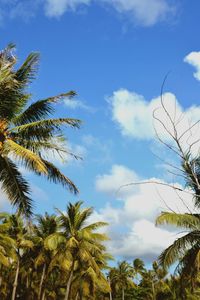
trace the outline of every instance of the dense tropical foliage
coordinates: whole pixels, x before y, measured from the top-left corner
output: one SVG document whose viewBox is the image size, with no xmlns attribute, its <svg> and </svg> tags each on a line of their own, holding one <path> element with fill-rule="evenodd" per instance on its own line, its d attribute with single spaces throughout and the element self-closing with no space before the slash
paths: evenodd
<svg viewBox="0 0 200 300">
<path fill-rule="evenodd" d="M 107 223 L 99 222 L 93 223 L 89 222 L 89 217 L 92 212 L 92 208 L 81 208 L 82 202 L 77 203 L 68 205 L 66 213 L 60 212 L 55 215 L 38 215 L 33 222 L 27 223 L 19 214 L 13 215 L 2 213 L 0 217 L 1 221 L 0 227 L 1 235 L 0 262 L 1 275 L 0 276 L 0 299 L 78 299 L 93 299 L 98 292 L 105 294 L 110 292 L 110 288 L 103 271 L 108 267 L 107 263 L 111 256 L 106 253 L 106 249 L 103 242 L 107 239 L 106 235 L 96 231 Z"/>
</svg>

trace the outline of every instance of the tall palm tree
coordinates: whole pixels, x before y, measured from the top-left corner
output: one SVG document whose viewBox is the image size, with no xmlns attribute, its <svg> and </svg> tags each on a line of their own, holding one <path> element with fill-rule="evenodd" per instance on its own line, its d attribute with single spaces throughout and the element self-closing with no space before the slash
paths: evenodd
<svg viewBox="0 0 200 300">
<path fill-rule="evenodd" d="M 48 237 L 58 231 L 58 224 L 55 215 L 50 215 L 46 212 L 45 215 L 37 215 L 36 218 L 37 224 L 34 225 L 33 236 L 33 240 L 36 242 L 35 251 L 37 253 L 35 259 L 35 266 L 38 267 L 42 267 L 42 272 L 39 286 L 38 295 L 38 300 L 40 300 L 42 296 L 42 293 L 44 282 L 48 268 L 51 262 L 51 252 L 47 249 L 45 247 L 45 242 Z"/>
<path fill-rule="evenodd" d="M 138 275 L 140 275 L 141 276 L 145 270 L 145 265 L 143 261 L 144 260 L 142 260 L 138 258 L 136 258 L 135 260 L 134 258 L 133 265 L 133 271 L 136 278 L 138 282 L 139 280 Z"/>
<path fill-rule="evenodd" d="M 25 251 L 31 249 L 33 246 L 33 242 L 32 242 L 28 231 L 24 224 L 23 219 L 18 215 L 10 215 L 5 213 L 4 216 L 3 222 L 7 227 L 7 233 L 9 237 L 15 241 L 14 249 L 15 255 L 12 259 L 14 260 L 16 266 L 15 267 L 15 274 L 12 293 L 11 299 L 14 300 L 16 299 L 16 294 L 19 276 L 20 268 L 20 264 Z"/>
<path fill-rule="evenodd" d="M 175 240 L 174 243 L 162 252 L 159 258 L 159 262 L 166 268 L 178 261 L 178 265 L 176 269 L 181 275 L 182 278 L 186 277 L 192 280 L 192 285 L 194 288 L 194 282 L 197 277 L 200 270 L 200 218 L 200 214 L 179 214 L 168 212 L 164 212 L 157 218 L 156 223 L 158 225 L 162 225 L 166 224 L 173 225 L 186 231 L 186 234 Z"/>
<path fill-rule="evenodd" d="M 8 215 L 4 213 L 0 213 L 0 264 L 1 264 L 8 267 L 10 258 L 12 258 L 14 254 L 15 240 L 8 235 L 8 233 L 9 225 L 4 223 L 5 217 Z"/>
<path fill-rule="evenodd" d="M 54 234 L 50 236 L 47 240 L 46 244 L 48 248 L 57 249 L 57 255 L 55 255 L 54 259 L 59 261 L 60 265 L 63 265 L 68 272 L 68 276 L 65 295 L 65 300 L 69 300 L 70 291 L 73 279 L 76 272 L 79 268 L 79 266 L 82 266 L 83 274 L 85 276 L 87 272 L 90 276 L 95 276 L 97 277 L 101 275 L 101 270 L 98 259 L 101 254 L 105 252 L 105 246 L 101 243 L 107 240 L 107 236 L 104 234 L 96 232 L 97 229 L 108 224 L 104 222 L 98 222 L 90 224 L 87 222 L 94 209 L 90 208 L 81 209 L 82 202 L 77 202 L 74 204 L 68 203 L 66 214 L 61 211 L 57 209 L 59 215 L 59 219 L 61 230 L 60 234 Z M 58 246 L 60 243 L 60 249 Z"/>
<path fill-rule="evenodd" d="M 50 151 L 57 152 L 60 156 L 68 150 L 63 146 L 64 138 L 61 125 L 66 125 L 75 128 L 79 128 L 81 120 L 69 118 L 49 118 L 54 112 L 53 105 L 57 104 L 58 100 L 76 95 L 73 91 L 33 102 L 28 107 L 28 102 L 32 96 L 27 90 L 29 85 L 35 76 L 39 59 L 38 53 L 31 53 L 24 62 L 18 69 L 15 68 L 16 62 L 16 58 L 12 53 L 14 46 L 10 45 L 0 53 L 0 180 L 2 188 L 7 195 L 12 205 L 17 206 L 18 210 L 27 216 L 30 216 L 32 209 L 32 201 L 30 197 L 30 188 L 28 183 L 22 175 L 18 167 L 18 162 L 38 175 L 47 177 L 45 178 L 56 183 L 60 183 L 72 192 L 77 193 L 78 191 L 73 182 L 63 174 L 59 170 L 55 165 L 46 159 L 44 153 Z"/>
<path fill-rule="evenodd" d="M 125 289 L 129 286 L 135 286 L 132 280 L 134 275 L 134 271 L 132 267 L 125 261 L 123 261 L 119 263 L 117 268 L 112 268 L 109 274 L 110 282 L 111 280 L 111 285 L 115 286 L 115 287 L 118 291 L 119 289 L 121 290 L 122 300 L 126 299 L 125 298 Z"/>
</svg>

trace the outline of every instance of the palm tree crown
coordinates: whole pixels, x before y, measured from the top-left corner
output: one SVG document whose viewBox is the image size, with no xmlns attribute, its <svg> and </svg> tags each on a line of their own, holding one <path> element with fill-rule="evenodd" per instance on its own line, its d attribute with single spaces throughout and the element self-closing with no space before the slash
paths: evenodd
<svg viewBox="0 0 200 300">
<path fill-rule="evenodd" d="M 80 125 L 80 120 L 68 118 L 48 118 L 54 111 L 54 106 L 61 98 L 74 96 L 74 92 L 65 93 L 52 97 L 34 102 L 29 106 L 27 105 L 32 95 L 27 92 L 27 87 L 34 78 L 36 71 L 39 58 L 38 53 L 31 53 L 22 65 L 17 70 L 15 69 L 16 59 L 12 54 L 13 45 L 10 45 L 0 53 L 0 182 L 12 205 L 17 206 L 18 211 L 29 217 L 32 212 L 32 201 L 30 197 L 30 189 L 28 183 L 19 171 L 18 162 L 38 175 L 44 175 L 48 180 L 61 184 L 72 192 L 77 193 L 78 191 L 73 182 L 63 174 L 59 170 L 54 164 L 45 159 L 44 153 L 51 151 L 56 152 L 61 155 L 68 150 L 63 146 L 64 138 L 60 125 L 67 125 L 78 129 Z"/>
</svg>

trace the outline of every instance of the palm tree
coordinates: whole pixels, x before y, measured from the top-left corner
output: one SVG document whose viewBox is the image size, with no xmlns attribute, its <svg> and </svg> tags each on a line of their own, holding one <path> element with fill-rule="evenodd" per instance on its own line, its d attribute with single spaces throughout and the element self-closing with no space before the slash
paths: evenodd
<svg viewBox="0 0 200 300">
<path fill-rule="evenodd" d="M 28 231 L 23 222 L 22 218 L 18 215 L 11 215 L 4 213 L 4 215 L 3 224 L 7 226 L 7 233 L 10 238 L 15 241 L 14 247 L 15 257 L 14 255 L 12 259 L 14 259 L 16 266 L 15 274 L 12 293 L 11 299 L 14 300 L 16 299 L 16 294 L 17 288 L 20 269 L 20 264 L 25 251 L 30 249 L 33 247 L 33 243 L 30 238 Z"/>
<path fill-rule="evenodd" d="M 73 91 L 33 102 L 28 107 L 28 102 L 31 98 L 31 94 L 27 90 L 28 86 L 34 78 L 37 68 L 39 57 L 38 53 L 31 53 L 19 68 L 15 70 L 16 58 L 12 53 L 14 45 L 10 45 L 0 53 L 0 180 L 3 190 L 8 197 L 12 205 L 17 206 L 19 212 L 29 217 L 32 212 L 32 201 L 30 197 L 30 188 L 28 183 L 22 175 L 18 167 L 18 162 L 38 175 L 45 176 L 48 180 L 61 184 L 72 192 L 77 193 L 78 191 L 73 182 L 63 174 L 59 170 L 55 165 L 47 160 L 44 154 L 50 151 L 57 152 L 60 156 L 64 153 L 68 153 L 66 147 L 63 146 L 64 138 L 61 128 L 63 124 L 75 128 L 79 128 L 81 120 L 68 118 L 47 118 L 54 113 L 54 109 L 53 105 L 57 104 L 58 100 L 76 95 Z"/>
<path fill-rule="evenodd" d="M 133 269 L 135 276 L 138 282 L 138 275 L 142 276 L 140 275 L 144 274 L 142 273 L 145 272 L 145 266 L 143 260 L 142 260 L 138 258 L 136 258 L 133 262 Z"/>
<path fill-rule="evenodd" d="M 14 253 L 15 242 L 12 238 L 8 236 L 8 233 L 9 225 L 2 222 L 5 218 L 8 215 L 4 213 L 0 213 L 0 252 L 0 264 L 1 264 L 8 267 L 10 258 L 12 258 Z"/>
<path fill-rule="evenodd" d="M 52 249 L 57 249 L 57 253 L 54 257 L 54 263 L 59 262 L 60 266 L 63 266 L 68 272 L 68 276 L 65 295 L 65 300 L 68 300 L 73 279 L 80 266 L 82 266 L 81 271 L 83 271 L 82 278 L 88 274 L 88 276 L 96 276 L 96 278 L 101 275 L 101 269 L 99 265 L 99 260 L 101 254 L 105 252 L 105 247 L 102 243 L 107 239 L 107 236 L 101 233 L 97 233 L 96 230 L 101 227 L 107 225 L 105 222 L 87 223 L 89 218 L 93 211 L 92 208 L 81 209 L 82 202 L 77 202 L 74 204 L 69 203 L 66 214 L 57 209 L 59 215 L 59 219 L 61 230 L 60 234 L 54 234 L 47 238 L 46 246 Z"/>
<path fill-rule="evenodd" d="M 159 258 L 159 262 L 166 268 L 178 261 L 178 265 L 176 269 L 181 275 L 182 279 L 186 277 L 192 281 L 192 287 L 194 290 L 195 280 L 197 277 L 199 272 L 200 260 L 200 244 L 199 240 L 200 234 L 200 214 L 179 214 L 168 212 L 164 212 L 157 218 L 156 223 L 157 225 L 168 224 L 184 229 L 186 232 L 186 234 L 175 240 L 174 243 L 162 252 Z"/>
<path fill-rule="evenodd" d="M 109 275 L 110 280 L 112 285 L 116 287 L 116 289 L 120 289 L 122 292 L 122 300 L 126 299 L 125 298 L 125 288 L 127 288 L 129 286 L 135 286 L 132 280 L 134 273 L 133 268 L 125 261 L 123 261 L 119 263 L 117 268 L 112 268 Z"/>
<path fill-rule="evenodd" d="M 36 244 L 35 249 L 36 247 L 35 252 L 37 252 L 35 260 L 35 266 L 38 267 L 42 266 L 42 272 L 39 286 L 38 295 L 38 300 L 40 300 L 41 299 L 44 282 L 48 268 L 51 262 L 51 252 L 47 249 L 45 247 L 45 242 L 48 237 L 58 231 L 58 224 L 55 215 L 50 215 L 46 212 L 44 216 L 40 215 L 37 215 L 36 218 L 37 223 L 34 227 L 33 240 L 35 240 Z"/>
</svg>

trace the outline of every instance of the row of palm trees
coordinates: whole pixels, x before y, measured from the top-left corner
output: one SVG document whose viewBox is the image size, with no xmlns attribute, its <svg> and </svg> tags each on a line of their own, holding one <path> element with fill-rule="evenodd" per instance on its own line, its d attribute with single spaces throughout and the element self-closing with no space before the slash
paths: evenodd
<svg viewBox="0 0 200 300">
<path fill-rule="evenodd" d="M 48 299 L 81 300 L 87 300 L 91 299 L 98 300 L 166 300 L 197 299 L 200 294 L 200 283 L 195 280 L 195 287 L 191 285 L 189 280 L 190 274 L 183 270 L 178 270 L 176 276 L 169 275 L 165 268 L 154 262 L 151 269 L 147 270 L 143 261 L 137 257 L 132 264 L 125 261 L 119 262 L 116 267 L 109 267 L 108 263 L 112 257 L 107 253 L 104 243 L 108 237 L 97 230 L 108 224 L 102 222 L 90 223 L 90 217 L 93 208 L 82 208 L 82 201 L 74 204 L 69 203 L 65 212 L 56 209 L 56 214 L 50 215 L 46 213 L 42 215 L 37 215 L 32 221 L 24 219 L 18 214 L 0 213 L 0 299 L 5 300 L 11 299 L 44 300 Z"/>
<path fill-rule="evenodd" d="M 56 215 L 36 215 L 34 222 L 26 222 L 19 214 L 13 215 L 6 213 L 1 213 L 0 218 L 0 266 L 1 270 L 0 275 L 0 299 L 36 299 L 40 300 L 49 299 L 85 299 L 82 297 L 89 297 L 86 299 L 92 299 L 96 292 L 100 291 L 104 293 L 109 292 L 109 285 L 103 272 L 107 266 L 107 262 L 110 257 L 106 252 L 104 242 L 108 237 L 104 234 L 96 231 L 107 224 L 102 222 L 90 223 L 89 218 L 92 212 L 92 208 L 81 208 L 82 202 L 68 205 L 66 213 L 58 210 Z"/>
<path fill-rule="evenodd" d="M 183 281 L 182 278 L 182 273 L 177 272 L 176 275 L 169 274 L 166 269 L 159 265 L 157 261 L 153 262 L 151 269 L 146 269 L 144 263 L 141 259 L 137 258 L 131 263 L 124 261 L 120 262 L 116 267 L 110 269 L 108 274 L 108 278 L 110 285 L 111 289 L 109 298 L 104 296 L 102 299 L 117 300 L 181 300 L 185 299 L 188 300 L 195 300 L 199 299 L 200 293 L 200 282 L 196 288 L 192 289 L 190 284 L 187 280 Z"/>
</svg>

